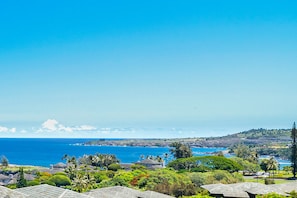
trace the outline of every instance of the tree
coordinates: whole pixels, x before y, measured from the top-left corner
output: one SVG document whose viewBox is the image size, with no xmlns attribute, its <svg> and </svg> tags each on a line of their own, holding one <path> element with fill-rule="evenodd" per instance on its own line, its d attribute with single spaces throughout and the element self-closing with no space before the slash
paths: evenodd
<svg viewBox="0 0 297 198">
<path fill-rule="evenodd" d="M 277 170 L 278 166 L 278 162 L 276 161 L 274 157 L 269 158 L 271 159 L 263 159 L 260 164 L 261 169 L 265 171 L 266 172 L 272 170 Z"/>
<path fill-rule="evenodd" d="M 8 159 L 4 156 L 2 156 L 1 161 L 1 165 L 5 167 L 6 167 L 10 164 L 9 163 Z"/>
<path fill-rule="evenodd" d="M 257 152 L 251 150 L 248 146 L 241 144 L 239 144 L 234 150 L 234 152 L 236 156 L 237 157 L 241 158 L 250 162 L 253 163 L 257 164 L 258 162 L 258 156 Z"/>
<path fill-rule="evenodd" d="M 98 153 L 94 155 L 85 155 L 81 158 L 79 160 L 80 164 L 89 165 L 90 165 L 102 168 L 107 170 L 109 165 L 116 163 L 119 163 L 119 161 L 116 157 L 115 155 L 109 154 L 102 154 Z"/>
<path fill-rule="evenodd" d="M 176 159 L 183 158 L 188 158 L 193 156 L 192 151 L 189 145 L 187 145 L 177 142 L 173 142 L 173 143 L 169 145 L 174 148 L 170 149 L 171 154 L 173 154 L 173 155 Z"/>
<path fill-rule="evenodd" d="M 297 163 L 297 155 L 296 138 L 296 126 L 294 121 L 291 133 L 292 142 L 291 149 L 291 164 L 292 168 L 293 178 L 296 179 Z"/>
<path fill-rule="evenodd" d="M 230 172 L 235 172 L 239 170 L 243 170 L 242 166 L 236 162 L 230 159 L 224 157 L 216 156 L 194 156 L 196 157 L 186 158 L 181 158 L 170 162 L 167 166 L 175 169 L 176 170 L 186 170 L 194 172 L 205 172 L 213 170 L 226 170 Z"/>
<path fill-rule="evenodd" d="M 96 182 L 95 178 L 89 174 L 85 174 L 82 172 L 80 173 L 78 173 L 72 182 L 72 189 L 78 192 L 84 192 L 90 189 L 92 189 Z"/>
<path fill-rule="evenodd" d="M 236 157 L 242 158 L 246 160 L 249 156 L 250 154 L 250 150 L 248 146 L 241 144 L 239 144 L 239 146 L 238 144 L 234 150 L 234 154 L 235 152 Z"/>
<path fill-rule="evenodd" d="M 19 168 L 19 176 L 18 176 L 16 185 L 18 189 L 19 188 L 26 187 L 27 186 L 27 182 L 25 178 L 24 177 L 24 173 L 23 168 Z"/>
</svg>

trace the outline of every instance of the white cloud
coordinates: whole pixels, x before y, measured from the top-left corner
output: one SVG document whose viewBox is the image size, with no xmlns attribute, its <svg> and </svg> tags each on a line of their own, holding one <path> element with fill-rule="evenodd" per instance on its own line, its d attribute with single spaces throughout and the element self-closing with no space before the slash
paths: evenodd
<svg viewBox="0 0 297 198">
<path fill-rule="evenodd" d="M 15 133 L 16 132 L 16 128 L 12 128 L 11 127 L 10 132 Z"/>
<path fill-rule="evenodd" d="M 97 129 L 98 128 L 88 125 L 84 125 L 76 126 L 70 127 L 72 126 L 67 126 L 60 124 L 57 120 L 53 119 L 48 119 L 42 124 L 42 128 L 41 128 L 36 132 L 45 132 L 43 131 L 50 132 L 55 132 L 53 131 L 60 132 L 66 132 L 83 131 L 93 131 Z"/>
<path fill-rule="evenodd" d="M 57 130 L 58 121 L 57 121 L 53 119 L 49 119 L 42 124 L 42 128 L 48 130 L 53 131 Z"/>
<path fill-rule="evenodd" d="M 26 130 L 22 130 L 21 129 L 20 133 L 24 134 L 28 132 Z"/>
<path fill-rule="evenodd" d="M 88 125 L 80 125 L 82 126 L 75 127 L 72 129 L 79 131 L 91 131 L 96 130 L 96 127 L 95 127 Z"/>
<path fill-rule="evenodd" d="M 16 132 L 16 128 L 9 128 L 2 126 L 0 126 L 0 132 L 8 132 L 15 133 Z"/>
</svg>

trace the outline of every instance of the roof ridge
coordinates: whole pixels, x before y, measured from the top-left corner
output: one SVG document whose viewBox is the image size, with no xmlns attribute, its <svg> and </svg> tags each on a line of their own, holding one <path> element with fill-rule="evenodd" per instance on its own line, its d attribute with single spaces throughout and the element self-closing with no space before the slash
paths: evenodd
<svg viewBox="0 0 297 198">
<path fill-rule="evenodd" d="M 62 198 L 65 194 L 67 191 L 67 189 L 63 190 L 65 191 L 57 198 Z"/>
</svg>

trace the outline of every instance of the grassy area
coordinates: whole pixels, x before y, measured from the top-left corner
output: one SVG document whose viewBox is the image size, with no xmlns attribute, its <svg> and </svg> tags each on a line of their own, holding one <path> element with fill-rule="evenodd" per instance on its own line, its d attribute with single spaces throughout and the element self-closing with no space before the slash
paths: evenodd
<svg viewBox="0 0 297 198">
<path fill-rule="evenodd" d="M 14 166 L 10 166 L 4 167 L 5 166 L 0 166 L 0 170 L 5 171 L 17 172 L 21 166 L 24 170 L 25 171 L 31 171 L 35 170 L 44 169 L 44 167 L 34 166 L 24 166 L 12 165 Z"/>
<path fill-rule="evenodd" d="M 252 178 L 245 178 L 245 182 L 253 182 L 265 184 L 265 178 L 254 178 L 250 177 Z M 283 179 L 274 179 L 275 184 L 281 184 L 290 182 L 293 180 L 288 180 L 285 178 Z M 269 179 L 273 179 L 271 176 Z"/>
</svg>

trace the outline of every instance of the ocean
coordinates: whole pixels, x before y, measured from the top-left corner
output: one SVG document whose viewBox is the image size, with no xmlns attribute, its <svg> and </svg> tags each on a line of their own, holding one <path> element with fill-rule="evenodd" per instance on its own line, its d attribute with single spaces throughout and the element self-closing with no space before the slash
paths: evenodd
<svg viewBox="0 0 297 198">
<path fill-rule="evenodd" d="M 117 156 L 121 163 L 128 163 L 137 162 L 140 158 L 141 155 L 148 156 L 148 155 L 157 156 L 161 156 L 165 154 L 170 152 L 168 147 L 134 147 L 126 146 L 128 147 L 112 146 L 83 146 L 78 144 L 80 144 L 88 141 L 92 139 L 59 139 L 37 138 L 0 138 L 0 157 L 4 156 L 8 159 L 10 164 L 27 165 L 32 165 L 39 166 L 48 167 L 59 162 L 63 162 L 62 157 L 66 154 L 70 156 L 80 157 L 86 154 L 94 154 L 98 153 L 107 154 L 113 154 Z M 226 150 L 226 148 L 193 148 L 193 155 L 199 156 L 208 155 L 213 152 Z"/>
</svg>

